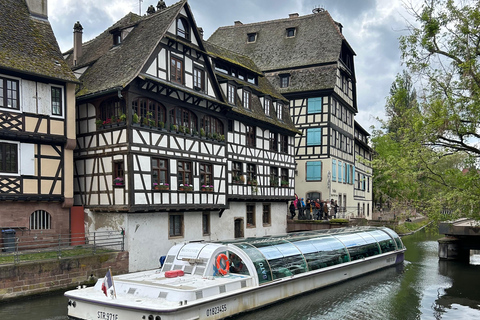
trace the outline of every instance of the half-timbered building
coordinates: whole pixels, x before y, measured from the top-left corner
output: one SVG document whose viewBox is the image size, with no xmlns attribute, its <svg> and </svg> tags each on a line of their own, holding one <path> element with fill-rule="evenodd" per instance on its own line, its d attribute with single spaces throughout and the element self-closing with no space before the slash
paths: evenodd
<svg viewBox="0 0 480 320">
<path fill-rule="evenodd" d="M 77 80 L 63 59 L 47 16 L 47 2 L 30 0 L 0 0 L 0 19 L 2 25 L 0 29 L 0 229 L 11 229 L 16 231 L 16 235 L 22 241 L 34 230 L 46 237 L 70 233 L 70 209 L 73 204 L 73 150 L 75 146 L 75 100 L 74 93 Z"/>
<path fill-rule="evenodd" d="M 357 204 L 356 216 L 369 219 L 372 219 L 373 208 L 371 206 L 373 202 L 372 173 L 372 168 L 371 164 L 372 156 L 372 149 L 369 145 L 368 141 L 370 134 L 359 124 L 355 120 L 355 163 L 356 173 L 354 189 L 354 199 Z"/>
<path fill-rule="evenodd" d="M 357 200 L 354 196 L 354 188 L 356 184 L 355 155 L 354 117 L 357 112 L 355 71 L 354 66 L 354 52 L 342 33 L 342 25 L 334 21 L 328 12 L 322 9 L 316 9 L 313 14 L 302 16 L 291 14 L 289 18 L 248 24 L 244 24 L 237 20 L 233 26 L 220 27 L 209 37 L 209 42 L 223 46 L 240 54 L 250 56 L 278 91 L 289 100 L 290 113 L 294 123 L 301 134 L 296 137 L 295 144 L 296 171 L 295 180 L 295 191 L 299 197 L 337 201 L 339 208 L 339 217 L 356 216 Z"/>
<path fill-rule="evenodd" d="M 278 93 L 250 59 L 205 43 L 186 0 L 166 7 L 159 1 L 157 8 L 150 7 L 145 17 L 130 13 L 93 40 L 82 43 L 82 26 L 78 21 L 74 27 L 74 48 L 65 53 L 65 58 L 81 82 L 77 89 L 77 148 L 75 152 L 75 204 L 84 207 L 89 230 L 125 230 L 131 271 L 156 267 L 160 256 L 166 253 L 169 247 L 177 241 L 203 239 L 212 240 L 280 233 L 286 230 L 287 201 L 294 196 L 294 158 L 292 154 L 296 129 L 289 116 L 288 101 Z"/>
</svg>

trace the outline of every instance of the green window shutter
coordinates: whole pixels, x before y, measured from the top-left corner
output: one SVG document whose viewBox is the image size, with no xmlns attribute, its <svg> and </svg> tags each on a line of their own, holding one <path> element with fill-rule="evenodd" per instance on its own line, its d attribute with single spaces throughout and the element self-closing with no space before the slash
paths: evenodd
<svg viewBox="0 0 480 320">
<path fill-rule="evenodd" d="M 322 111 L 322 104 L 323 100 L 322 97 L 317 97 L 315 98 L 309 98 L 308 101 L 307 106 L 308 114 L 319 113 L 323 112 Z"/>
<path fill-rule="evenodd" d="M 338 163 L 338 182 L 340 182 L 341 184 L 342 180 L 342 176 L 343 178 L 342 171 L 342 163 L 340 160 Z"/>
<path fill-rule="evenodd" d="M 316 161 L 314 162 L 307 162 L 306 167 L 307 165 L 306 180 L 309 181 L 321 180 L 321 165 L 322 165 L 321 161 Z"/>
<path fill-rule="evenodd" d="M 308 129 L 307 130 L 307 144 L 308 146 L 317 145 L 321 145 L 321 128 L 310 128 Z"/>
</svg>

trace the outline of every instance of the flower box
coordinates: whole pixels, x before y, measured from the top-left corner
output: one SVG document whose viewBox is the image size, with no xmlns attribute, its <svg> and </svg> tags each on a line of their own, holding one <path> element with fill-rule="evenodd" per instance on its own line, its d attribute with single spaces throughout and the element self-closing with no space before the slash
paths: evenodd
<svg viewBox="0 0 480 320">
<path fill-rule="evenodd" d="M 115 179 L 114 177 L 113 184 L 115 186 L 120 187 L 124 186 L 124 179 L 121 177 L 116 177 Z"/>
</svg>

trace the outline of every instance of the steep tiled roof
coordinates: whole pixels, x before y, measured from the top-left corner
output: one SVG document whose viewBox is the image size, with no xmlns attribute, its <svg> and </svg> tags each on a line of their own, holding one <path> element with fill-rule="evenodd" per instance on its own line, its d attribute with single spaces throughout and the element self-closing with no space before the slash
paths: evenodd
<svg viewBox="0 0 480 320">
<path fill-rule="evenodd" d="M 71 82 L 77 81 L 71 70 L 65 62 L 62 55 L 50 24 L 47 20 L 31 17 L 26 3 L 22 0 L 0 0 L 0 19 L 1 23 L 0 32 L 0 68 L 3 68 L 26 73 Z"/>
<path fill-rule="evenodd" d="M 216 30 L 208 40 L 213 43 L 220 45 L 244 55 L 250 56 L 263 71 L 283 69 L 290 69 L 298 67 L 329 63 L 338 61 L 342 44 L 345 40 L 338 27 L 326 10 L 315 14 L 297 17 L 256 23 L 222 27 Z M 286 28 L 295 28 L 296 36 L 286 38 Z M 247 35 L 251 33 L 257 33 L 256 42 L 247 43 Z"/>
<path fill-rule="evenodd" d="M 76 68 L 87 65 L 91 65 L 88 69 L 80 78 L 82 84 L 77 92 L 77 97 L 85 95 L 104 91 L 115 88 L 127 86 L 139 73 L 145 63 L 157 46 L 165 33 L 186 2 L 186 0 L 182 0 L 157 13 L 141 17 L 132 13 L 128 14 L 123 18 L 96 38 L 82 45 L 82 56 Z M 113 37 L 109 32 L 117 28 L 121 29 L 136 25 L 119 46 L 113 46 Z M 72 67 L 73 57 L 69 56 L 68 61 Z"/>
</svg>

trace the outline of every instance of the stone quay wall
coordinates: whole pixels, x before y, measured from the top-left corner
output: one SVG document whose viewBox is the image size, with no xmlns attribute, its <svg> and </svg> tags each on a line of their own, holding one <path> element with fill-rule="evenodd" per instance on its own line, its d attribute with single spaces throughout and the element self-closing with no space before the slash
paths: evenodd
<svg viewBox="0 0 480 320">
<path fill-rule="evenodd" d="M 88 256 L 64 258 L 56 260 L 33 261 L 14 265 L 0 265 L 0 302 L 33 295 L 44 294 L 50 292 L 74 288 L 79 285 L 88 284 L 94 284 L 98 278 L 103 278 L 109 268 L 112 270 L 113 275 L 123 274 L 128 272 L 128 264 L 129 256 L 128 252 L 114 252 L 110 253 L 104 253 Z"/>
</svg>

